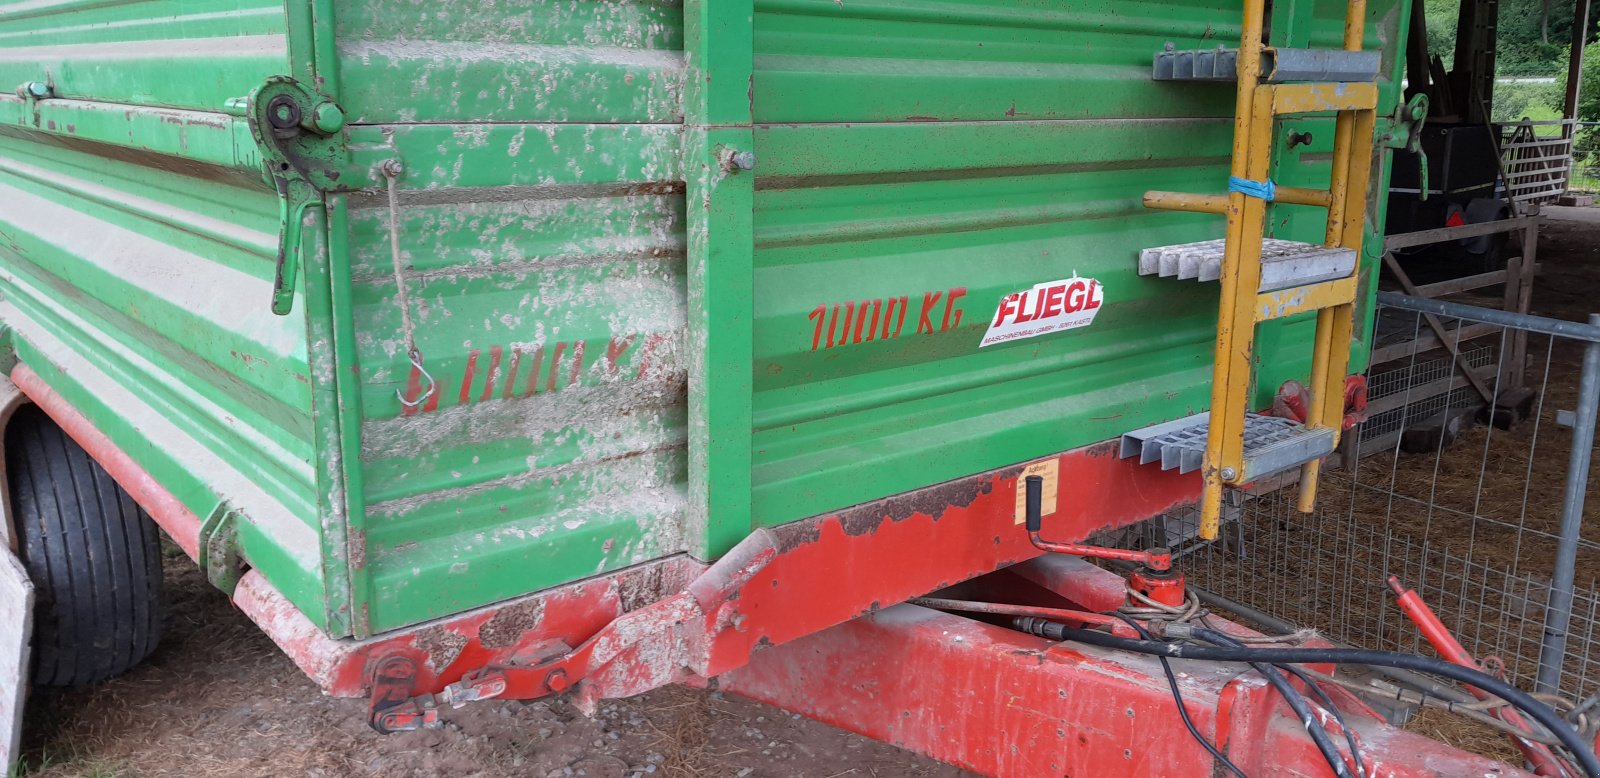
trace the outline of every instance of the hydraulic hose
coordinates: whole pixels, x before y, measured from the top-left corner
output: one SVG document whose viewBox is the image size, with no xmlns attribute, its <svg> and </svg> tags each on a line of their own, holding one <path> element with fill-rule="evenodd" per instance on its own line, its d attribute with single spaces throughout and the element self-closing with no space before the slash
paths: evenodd
<svg viewBox="0 0 1600 778">
<path fill-rule="evenodd" d="M 1260 662 L 1251 662 L 1251 666 L 1274 687 L 1304 724 L 1308 734 L 1338 778 L 1350 778 L 1349 770 L 1327 732 L 1320 726 L 1308 703 L 1287 681 L 1276 666 Z M 1224 634 L 1213 630 L 1196 628 L 1194 632 L 1196 638 L 1227 648 L 1244 649 L 1244 645 Z M 1361 767 L 1359 751 L 1355 747 L 1353 736 L 1346 729 L 1346 735 L 1351 738 L 1351 757 L 1360 771 Z M 1307 684 L 1313 688 L 1315 684 Z"/>
<path fill-rule="evenodd" d="M 1330 648 L 1239 648 L 1192 645 L 1122 638 L 1096 631 L 1077 629 L 1038 619 L 1023 617 L 1014 621 L 1018 629 L 1052 640 L 1080 642 L 1101 647 L 1172 658 L 1231 662 L 1313 664 L 1318 663 L 1368 665 L 1406 669 L 1446 678 L 1472 686 L 1499 697 L 1527 714 L 1559 740 L 1570 752 L 1587 778 L 1600 778 L 1600 762 L 1591 746 L 1583 741 L 1572 727 L 1550 708 L 1523 691 L 1477 670 L 1422 656 L 1374 650 Z"/>
</svg>

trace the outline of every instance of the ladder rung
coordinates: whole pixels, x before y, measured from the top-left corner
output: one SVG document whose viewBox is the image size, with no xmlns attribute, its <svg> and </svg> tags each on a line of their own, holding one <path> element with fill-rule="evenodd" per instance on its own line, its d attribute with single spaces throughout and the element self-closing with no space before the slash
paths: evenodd
<svg viewBox="0 0 1600 778">
<path fill-rule="evenodd" d="M 1375 50 L 1351 51 L 1338 49 L 1272 48 L 1262 53 L 1269 63 L 1264 63 L 1265 80 L 1273 82 L 1372 82 L 1376 80 L 1381 64 L 1381 53 Z"/>
<path fill-rule="evenodd" d="M 1268 82 L 1372 82 L 1376 80 L 1381 63 L 1381 52 L 1332 49 L 1271 48 L 1262 51 L 1262 80 Z M 1186 50 L 1168 49 L 1154 54 L 1151 79 L 1158 81 L 1234 81 L 1237 77 L 1237 50 L 1220 47 L 1206 49 Z"/>
<path fill-rule="evenodd" d="M 1260 276 L 1256 291 L 1263 292 L 1306 286 L 1351 276 L 1356 266 L 1356 252 L 1351 249 L 1269 238 L 1263 238 L 1260 256 Z M 1139 274 L 1209 282 L 1220 280 L 1227 244 L 1221 239 L 1144 249 L 1139 253 Z"/>
<path fill-rule="evenodd" d="M 1146 208 L 1225 215 L 1227 211 L 1228 194 L 1199 194 L 1163 191 L 1147 191 L 1143 198 L 1143 204 Z M 1278 185 L 1275 192 L 1275 202 L 1328 208 L 1333 198 L 1328 190 Z"/>
<path fill-rule="evenodd" d="M 1262 293 L 1257 295 L 1256 321 L 1261 322 L 1350 303 L 1354 301 L 1357 284 L 1356 276 Z"/>
<path fill-rule="evenodd" d="M 1361 83 L 1315 83 L 1307 84 L 1272 85 L 1257 87 L 1261 90 L 1270 90 L 1274 114 L 1279 115 L 1314 113 L 1333 111 L 1373 110 L 1377 103 L 1377 88 L 1375 84 Z"/>
<path fill-rule="evenodd" d="M 1245 483 L 1280 472 L 1331 453 L 1336 439 L 1335 429 L 1311 428 L 1287 419 L 1246 412 L 1242 435 L 1243 443 L 1236 482 Z M 1207 412 L 1125 433 L 1121 440 L 1121 458 L 1138 457 L 1141 464 L 1159 463 L 1162 470 L 1176 470 L 1185 474 L 1201 469 L 1209 435 L 1209 413 Z"/>
</svg>

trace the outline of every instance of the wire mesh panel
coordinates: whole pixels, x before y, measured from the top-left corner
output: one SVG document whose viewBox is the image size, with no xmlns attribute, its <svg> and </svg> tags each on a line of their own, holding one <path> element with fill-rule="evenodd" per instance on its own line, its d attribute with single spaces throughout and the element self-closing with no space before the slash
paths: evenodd
<svg viewBox="0 0 1600 778">
<path fill-rule="evenodd" d="M 1178 529 L 1193 526 L 1192 510 L 1150 523 L 1184 557 L 1183 570 L 1196 585 L 1272 616 L 1322 630 L 1333 639 L 1362 647 L 1429 652 L 1426 642 L 1396 606 L 1385 580 L 1392 574 L 1419 593 L 1479 662 L 1503 662 L 1509 678 L 1532 687 L 1548 632 L 1561 626 L 1551 618 L 1560 533 L 1573 451 L 1572 410 L 1578 408 L 1585 341 L 1503 327 L 1471 344 L 1413 354 L 1370 379 L 1388 407 L 1351 432 L 1339 465 L 1323 475 L 1316 511 L 1304 515 L 1296 509 L 1293 488 L 1246 495 L 1227 513 L 1219 540 L 1204 545 Z M 1600 691 L 1600 528 L 1586 520 L 1576 540 L 1576 575 L 1571 584 L 1571 619 L 1557 683 L 1563 693 L 1580 697 Z M 1513 337 L 1526 339 L 1526 364 L 1512 366 L 1498 356 Z M 1450 390 L 1407 402 L 1406 393 L 1454 380 Z M 1386 310 L 1386 318 L 1409 317 L 1418 331 L 1427 326 L 1417 312 Z M 1463 369 L 1476 368 L 1489 398 L 1463 378 Z M 1441 317 L 1447 330 L 1459 331 L 1467 322 Z M 1577 508 L 1593 515 L 1600 507 L 1597 499 Z M 1510 371 L 1517 374 L 1516 387 L 1505 380 Z"/>
</svg>

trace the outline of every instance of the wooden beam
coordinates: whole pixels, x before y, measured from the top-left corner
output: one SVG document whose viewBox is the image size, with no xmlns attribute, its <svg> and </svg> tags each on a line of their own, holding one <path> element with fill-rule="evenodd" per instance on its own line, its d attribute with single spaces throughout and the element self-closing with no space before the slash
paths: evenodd
<svg viewBox="0 0 1600 778">
<path fill-rule="evenodd" d="M 1379 365 L 1435 349 L 1441 347 L 1441 342 L 1433 333 L 1425 333 L 1412 340 L 1392 345 L 1374 349 L 1370 361 L 1370 365 Z M 1474 324 L 1450 329 L 1452 342 L 1462 343 L 1498 332 L 1500 327 L 1489 324 Z"/>
<path fill-rule="evenodd" d="M 1387 236 L 1384 243 L 1385 249 L 1390 251 L 1398 249 L 1500 233 L 1527 229 L 1535 226 L 1536 217 L 1530 216 L 1466 225 L 1433 229 Z"/>
<path fill-rule="evenodd" d="M 1582 64 L 1587 32 L 1590 9 L 1590 0 L 1575 0 L 1571 43 L 1570 47 L 1566 89 L 1564 97 L 1563 118 L 1569 121 L 1562 129 L 1562 137 L 1569 139 L 1573 137 L 1577 126 L 1570 121 L 1576 118 L 1580 94 Z"/>
<path fill-rule="evenodd" d="M 1500 270 L 1423 285 L 1417 287 L 1417 295 L 1432 298 L 1478 289 L 1489 286 L 1505 283 L 1508 277 L 1508 271 Z M 1513 258 L 1513 261 L 1520 261 L 1520 258 Z"/>
<path fill-rule="evenodd" d="M 1392 253 L 1386 251 L 1383 256 L 1384 264 L 1401 284 L 1406 293 L 1415 296 L 1423 296 L 1400 265 Z M 1458 365 L 1460 361 L 1459 345 L 1447 338 L 1445 329 L 1439 318 L 1432 314 L 1422 314 L 1425 320 Z M 1492 404 L 1494 400 L 1494 392 L 1472 372 L 1462 367 L 1463 372 L 1474 389 L 1486 402 Z"/>
</svg>

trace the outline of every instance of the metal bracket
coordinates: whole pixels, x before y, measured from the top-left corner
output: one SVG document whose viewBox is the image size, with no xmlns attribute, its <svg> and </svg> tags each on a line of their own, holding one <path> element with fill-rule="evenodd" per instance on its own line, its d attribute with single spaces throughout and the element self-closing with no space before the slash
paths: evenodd
<svg viewBox="0 0 1600 778">
<path fill-rule="evenodd" d="M 1423 130 L 1429 111 L 1429 98 L 1424 92 L 1415 95 L 1404 105 L 1397 107 L 1395 114 L 1382 120 L 1384 128 L 1375 139 L 1378 145 L 1388 148 L 1408 151 L 1417 155 L 1419 163 L 1420 194 L 1419 199 L 1426 201 L 1429 189 L 1427 156 L 1421 144 Z"/>
<path fill-rule="evenodd" d="M 198 538 L 198 565 L 213 585 L 232 596 L 245 567 L 238 548 L 237 522 L 239 514 L 223 501 L 218 505 L 201 525 Z"/>
<path fill-rule="evenodd" d="M 340 132 L 346 121 L 342 110 L 330 98 L 288 76 L 272 76 L 248 96 L 247 120 L 253 137 L 262 153 L 265 179 L 278 193 L 280 226 L 275 279 L 271 308 L 275 314 L 286 315 L 292 310 L 294 289 L 301 261 L 301 227 L 308 207 L 323 205 L 323 193 L 337 188 L 345 149 Z"/>
<path fill-rule="evenodd" d="M 379 661 L 372 671 L 368 721 L 370 727 L 381 734 L 387 734 L 442 726 L 432 695 L 413 696 L 418 668 L 415 661 L 405 656 L 391 655 Z"/>
</svg>

